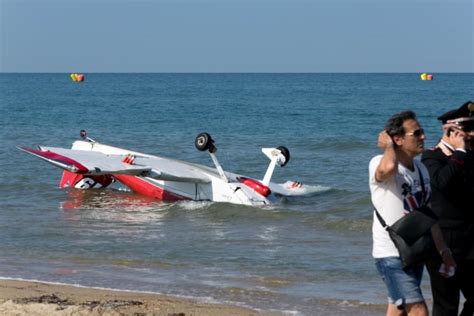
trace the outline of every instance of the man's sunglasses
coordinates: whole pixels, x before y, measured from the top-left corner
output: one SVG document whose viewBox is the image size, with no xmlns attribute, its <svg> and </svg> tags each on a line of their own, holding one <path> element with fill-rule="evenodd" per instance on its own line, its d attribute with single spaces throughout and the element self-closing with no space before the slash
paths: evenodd
<svg viewBox="0 0 474 316">
<path fill-rule="evenodd" d="M 425 134 L 424 130 L 425 129 L 422 128 L 418 129 L 410 133 L 405 133 L 405 135 L 410 136 L 420 137 Z"/>
</svg>

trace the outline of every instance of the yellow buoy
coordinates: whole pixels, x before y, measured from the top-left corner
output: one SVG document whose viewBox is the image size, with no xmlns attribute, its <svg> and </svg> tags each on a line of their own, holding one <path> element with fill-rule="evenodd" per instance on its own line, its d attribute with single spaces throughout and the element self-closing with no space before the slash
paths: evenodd
<svg viewBox="0 0 474 316">
<path fill-rule="evenodd" d="M 77 82 L 83 82 L 85 79 L 85 75 L 83 74 L 72 73 L 71 75 L 70 73 L 70 77 L 72 81 Z"/>
</svg>

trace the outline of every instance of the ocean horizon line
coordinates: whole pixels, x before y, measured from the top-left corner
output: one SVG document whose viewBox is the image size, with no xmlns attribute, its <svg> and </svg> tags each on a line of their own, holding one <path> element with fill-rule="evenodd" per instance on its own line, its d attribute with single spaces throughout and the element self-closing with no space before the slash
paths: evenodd
<svg viewBox="0 0 474 316">
<path fill-rule="evenodd" d="M 75 71 L 65 72 L 61 71 L 55 72 L 4 72 L 0 71 L 0 74 L 65 74 L 76 73 L 99 74 L 365 74 L 419 74 L 423 73 L 446 74 L 474 74 L 474 71 L 458 72 L 442 72 L 430 71 L 408 72 L 119 72 L 121 71 L 113 72 L 99 72 L 95 71 L 91 72 L 85 71 Z"/>
</svg>

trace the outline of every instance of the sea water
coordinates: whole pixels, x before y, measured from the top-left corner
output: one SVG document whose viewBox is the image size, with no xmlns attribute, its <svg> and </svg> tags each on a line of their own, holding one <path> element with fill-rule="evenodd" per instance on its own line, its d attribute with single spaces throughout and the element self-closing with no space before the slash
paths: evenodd
<svg viewBox="0 0 474 316">
<path fill-rule="evenodd" d="M 307 315 L 381 314 L 386 303 L 385 288 L 375 269 L 371 253 L 372 208 L 368 189 L 367 168 L 370 158 L 380 152 L 376 145 L 377 137 L 389 115 L 408 109 L 414 110 L 427 134 L 427 148 L 435 144 L 441 132 L 437 116 L 473 98 L 474 74 L 438 74 L 433 81 L 421 81 L 418 74 L 91 74 L 82 83 L 73 83 L 67 74 L 0 74 L 1 166 L 0 185 L 0 277 L 30 279 L 79 285 L 155 292 L 264 309 L 272 309 Z M 59 190 L 60 170 L 18 150 L 16 146 L 44 145 L 69 148 L 81 129 L 86 129 L 90 137 L 107 144 L 212 166 L 210 157 L 194 148 L 194 136 L 205 131 L 212 135 L 218 148 L 218 157 L 224 169 L 262 179 L 269 161 L 261 152 L 262 147 L 285 146 L 290 149 L 291 159 L 288 165 L 275 171 L 273 182 L 300 181 L 311 194 L 307 196 L 281 199 L 277 204 L 261 208 L 210 202 L 161 202 L 138 196 L 119 186 L 99 191 Z M 428 279 L 425 275 L 423 286 L 425 297 L 430 297 Z"/>
</svg>

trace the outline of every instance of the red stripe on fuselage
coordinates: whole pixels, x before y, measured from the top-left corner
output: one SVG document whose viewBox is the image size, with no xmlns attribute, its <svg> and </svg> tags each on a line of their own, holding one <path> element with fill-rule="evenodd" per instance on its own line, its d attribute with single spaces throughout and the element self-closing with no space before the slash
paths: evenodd
<svg viewBox="0 0 474 316">
<path fill-rule="evenodd" d="M 191 200 L 191 199 L 165 190 L 162 188 L 147 181 L 142 178 L 135 176 L 119 174 L 112 174 L 116 179 L 128 187 L 132 190 L 140 194 L 151 197 L 161 200 L 166 201 Z"/>
<path fill-rule="evenodd" d="M 77 171 L 74 173 L 85 174 L 89 172 L 89 170 L 85 166 L 74 160 L 56 153 L 49 151 L 43 151 L 30 148 L 22 147 L 21 149 L 25 151 L 38 156 L 44 158 L 58 162 L 67 166 L 73 166 L 77 168 Z"/>
<path fill-rule="evenodd" d="M 259 194 L 265 197 L 268 197 L 271 193 L 271 191 L 269 187 L 254 179 L 243 177 L 239 177 L 238 180 L 242 183 L 248 187 L 252 189 Z"/>
</svg>

